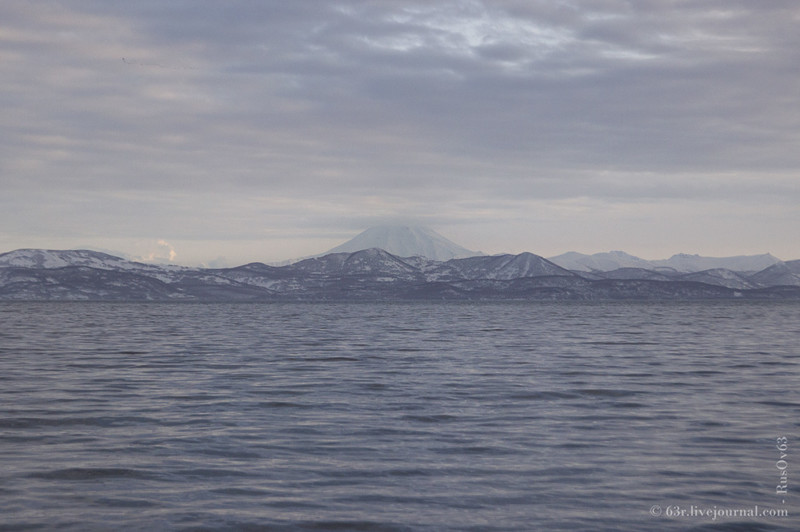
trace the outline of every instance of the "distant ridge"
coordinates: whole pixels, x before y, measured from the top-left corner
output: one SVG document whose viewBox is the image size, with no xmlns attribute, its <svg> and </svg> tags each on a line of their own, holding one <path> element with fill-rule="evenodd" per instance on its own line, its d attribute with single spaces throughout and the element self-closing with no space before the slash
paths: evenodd
<svg viewBox="0 0 800 532">
<path fill-rule="evenodd" d="M 691 273 L 714 269 L 724 269 L 740 272 L 757 272 L 782 261 L 768 253 L 757 255 L 726 257 L 706 257 L 698 255 L 680 254 L 674 255 L 668 259 L 658 260 L 648 260 L 639 258 L 621 251 L 612 251 L 590 255 L 574 252 L 568 252 L 548 259 L 561 267 L 574 271 L 589 272 L 607 272 L 622 268 L 640 268 L 652 270 L 670 270 L 681 273 Z"/>
<path fill-rule="evenodd" d="M 781 260 L 768 253 L 759 255 L 724 257 L 706 257 L 695 254 L 680 254 L 674 255 L 668 259 L 657 261 L 652 261 L 655 266 L 673 268 L 677 271 L 682 272 L 694 272 L 722 268 L 735 271 L 748 271 L 755 272 L 781 262 Z"/>
<path fill-rule="evenodd" d="M 399 257 L 408 257 L 419 256 L 438 261 L 444 261 L 456 258 L 463 258 L 484 255 L 479 252 L 472 251 L 456 244 L 429 228 L 421 226 L 403 226 L 386 225 L 369 228 L 347 242 L 335 247 L 323 254 L 340 253 L 348 253 L 375 248 L 379 248 Z"/>
<path fill-rule="evenodd" d="M 649 261 L 634 256 L 621 251 L 613 251 L 588 255 L 572 251 L 554 257 L 550 257 L 549 260 L 554 263 L 569 270 L 590 272 L 593 271 L 610 271 L 622 268 L 640 268 L 649 269 L 653 266 Z"/>
<path fill-rule="evenodd" d="M 133 261 L 103 252 L 82 249 L 70 250 L 20 249 L 0 254 L 0 268 L 33 268 L 50 269 L 68 267 L 85 267 L 105 270 L 160 269 L 166 268 L 173 269 L 183 269 L 183 267 L 174 265 L 163 265 L 147 264 Z"/>
</svg>

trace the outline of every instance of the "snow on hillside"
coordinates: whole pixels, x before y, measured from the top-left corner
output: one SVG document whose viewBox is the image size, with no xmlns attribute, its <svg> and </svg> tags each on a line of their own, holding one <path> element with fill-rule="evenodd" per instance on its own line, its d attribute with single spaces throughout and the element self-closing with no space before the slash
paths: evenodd
<svg viewBox="0 0 800 532">
<path fill-rule="evenodd" d="M 129 261 L 125 259 L 104 253 L 87 250 L 54 250 L 32 249 L 21 249 L 0 254 L 0 268 L 5 267 L 53 269 L 73 266 L 79 266 L 105 270 L 116 270 L 120 271 L 143 270 L 154 272 L 166 269 L 181 269 L 181 267 L 171 266 L 158 266 Z"/>
<path fill-rule="evenodd" d="M 383 276 L 394 276 L 398 278 L 407 278 L 417 273 L 416 267 L 379 248 L 372 248 L 351 253 L 341 253 L 329 254 L 322 257 L 307 259 L 294 264 L 291 269 L 302 273 L 314 275 L 353 275 L 377 273 Z"/>
<path fill-rule="evenodd" d="M 433 260 L 444 261 L 455 258 L 460 258 L 481 255 L 481 253 L 469 250 L 456 244 L 429 228 L 417 226 L 381 226 L 368 229 L 352 239 L 326 252 L 325 254 L 348 252 L 354 252 L 374 248 L 382 249 L 395 256 L 402 257 L 422 256 Z"/>
<path fill-rule="evenodd" d="M 794 261 L 779 262 L 751 276 L 750 280 L 764 286 L 800 286 L 800 260 L 792 260 Z"/>
<path fill-rule="evenodd" d="M 129 264 L 126 260 L 103 253 L 85 250 L 53 250 L 31 249 L 20 249 L 0 255 L 0 267 L 31 267 L 48 269 L 72 266 L 84 266 L 102 269 L 120 269 Z"/>
<path fill-rule="evenodd" d="M 574 277 L 574 274 L 539 256 L 527 252 L 517 255 L 504 255 L 473 257 L 450 260 L 431 272 L 430 280 L 458 279 L 482 279 L 505 280 L 542 276 L 561 276 Z"/>
<path fill-rule="evenodd" d="M 598 278 L 609 279 L 615 279 L 620 280 L 624 279 L 647 280 L 668 281 L 672 279 L 669 275 L 647 268 L 624 267 L 605 272 L 596 272 Z"/>
<path fill-rule="evenodd" d="M 758 284 L 749 280 L 736 272 L 728 269 L 719 268 L 684 274 L 680 277 L 680 280 L 701 282 L 714 285 L 737 289 L 746 289 L 757 288 Z"/>
</svg>

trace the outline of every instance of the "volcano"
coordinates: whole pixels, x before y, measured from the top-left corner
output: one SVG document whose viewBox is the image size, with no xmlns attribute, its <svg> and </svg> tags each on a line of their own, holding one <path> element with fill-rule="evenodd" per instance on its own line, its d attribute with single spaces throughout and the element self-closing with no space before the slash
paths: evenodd
<svg viewBox="0 0 800 532">
<path fill-rule="evenodd" d="M 330 250 L 325 254 L 348 252 L 354 252 L 374 248 L 379 248 L 399 257 L 406 257 L 419 256 L 438 261 L 444 261 L 456 258 L 464 258 L 482 255 L 482 253 L 469 250 L 451 241 L 429 228 L 420 226 L 379 226 L 368 229 L 346 242 Z"/>
</svg>

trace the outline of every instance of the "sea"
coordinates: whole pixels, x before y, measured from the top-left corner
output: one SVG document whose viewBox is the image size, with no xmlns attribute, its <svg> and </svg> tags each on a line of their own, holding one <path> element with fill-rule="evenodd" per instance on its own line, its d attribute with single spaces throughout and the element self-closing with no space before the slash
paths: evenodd
<svg viewBox="0 0 800 532">
<path fill-rule="evenodd" d="M 0 530 L 272 530 L 405 531 L 800 530 L 800 303 L 727 301 L 723 302 L 497 303 L 184 303 L 7 302 L 0 304 Z"/>
</svg>

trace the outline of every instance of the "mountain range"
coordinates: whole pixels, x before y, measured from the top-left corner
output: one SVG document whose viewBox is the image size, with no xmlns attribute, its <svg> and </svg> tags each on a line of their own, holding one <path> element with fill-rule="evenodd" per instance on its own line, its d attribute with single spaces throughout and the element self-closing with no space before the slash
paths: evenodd
<svg viewBox="0 0 800 532">
<path fill-rule="evenodd" d="M 579 272 L 605 272 L 625 268 L 640 268 L 671 273 L 689 273 L 715 269 L 725 269 L 737 272 L 755 273 L 782 261 L 770 254 L 728 257 L 706 257 L 694 254 L 677 254 L 667 259 L 659 260 L 646 260 L 621 251 L 612 251 L 590 255 L 575 252 L 570 252 L 548 258 L 548 260 L 566 269 Z M 345 243 L 315 257 L 320 257 L 332 253 L 353 252 L 365 249 L 378 248 L 400 257 L 420 256 L 440 261 L 486 255 L 479 251 L 471 251 L 449 240 L 428 227 L 418 226 L 401 226 L 386 225 L 369 228 Z M 297 261 L 288 261 L 278 265 L 285 265 Z"/>
<path fill-rule="evenodd" d="M 741 272 L 756 272 L 782 261 L 768 253 L 759 255 L 726 257 L 704 257 L 699 255 L 681 254 L 674 255 L 668 259 L 660 260 L 646 260 L 626 253 L 621 250 L 587 255 L 575 252 L 571 252 L 548 258 L 553 262 L 565 268 L 576 271 L 590 272 L 595 271 L 605 272 L 621 268 L 641 268 L 659 271 L 670 271 L 682 273 L 688 273 L 721 268 Z"/>
<path fill-rule="evenodd" d="M 662 261 L 647 261 L 620 251 L 588 255 L 572 252 L 547 259 L 531 253 L 488 255 L 463 248 L 428 228 L 409 226 L 383 226 L 370 229 L 324 254 L 278 266 L 256 262 L 232 268 L 197 268 L 136 262 L 98 251 L 23 249 L 0 254 L 0 300 L 162 300 L 171 301 L 390 300 L 443 299 L 447 300 L 506 299 L 561 300 L 634 299 L 763 298 L 800 298 L 800 261 L 783 262 L 769 254 L 724 258 L 678 255 Z"/>
<path fill-rule="evenodd" d="M 800 261 L 778 262 L 756 272 L 738 272 L 722 268 L 686 273 L 670 269 L 660 270 L 632 267 L 590 272 L 570 270 L 540 256 L 529 253 L 455 258 L 443 261 L 420 256 L 400 257 L 377 247 L 351 252 L 332 253 L 279 267 L 256 262 L 232 268 L 194 268 L 137 263 L 104 253 L 82 250 L 63 251 L 24 249 L 0 254 L 0 300 L 287 301 L 496 300 L 575 300 L 582 301 L 620 299 L 676 300 L 699 299 L 800 299 Z"/>
</svg>

